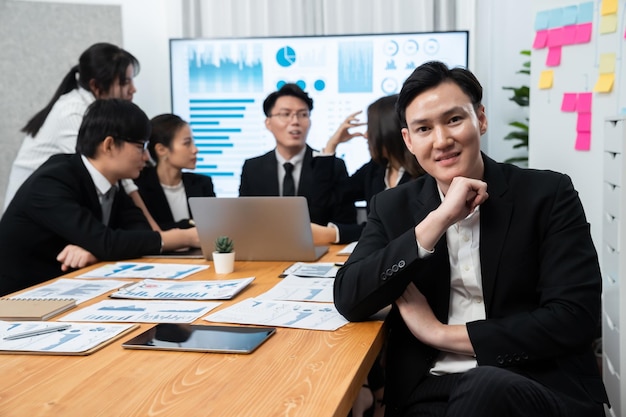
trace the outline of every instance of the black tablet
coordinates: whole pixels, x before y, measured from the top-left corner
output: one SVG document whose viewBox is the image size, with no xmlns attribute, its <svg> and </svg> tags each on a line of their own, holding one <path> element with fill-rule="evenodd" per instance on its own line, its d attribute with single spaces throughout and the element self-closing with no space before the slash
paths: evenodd
<svg viewBox="0 0 626 417">
<path fill-rule="evenodd" d="M 251 353 L 276 332 L 276 328 L 266 327 L 226 326 L 180 324 L 160 323 L 137 336 L 123 343 L 123 348 L 134 349 L 168 350 L 225 353 Z"/>
</svg>

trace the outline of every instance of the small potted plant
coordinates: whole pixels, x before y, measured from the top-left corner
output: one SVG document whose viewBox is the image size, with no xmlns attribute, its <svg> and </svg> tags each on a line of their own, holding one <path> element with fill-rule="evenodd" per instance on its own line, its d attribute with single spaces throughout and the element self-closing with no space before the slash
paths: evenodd
<svg viewBox="0 0 626 417">
<path fill-rule="evenodd" d="M 233 272 L 234 268 L 235 254 L 233 241 L 227 236 L 218 236 L 215 241 L 215 250 L 212 255 L 214 264 L 215 272 L 218 274 L 225 274 Z"/>
</svg>

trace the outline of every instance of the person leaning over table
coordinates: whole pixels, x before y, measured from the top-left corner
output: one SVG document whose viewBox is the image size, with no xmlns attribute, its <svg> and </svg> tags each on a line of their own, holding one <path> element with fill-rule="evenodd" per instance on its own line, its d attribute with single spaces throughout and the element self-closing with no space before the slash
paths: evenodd
<svg viewBox="0 0 626 417">
<path fill-rule="evenodd" d="M 393 306 L 387 318 L 387 339 L 385 399 L 387 416 L 555 416 L 580 417 L 603 416 L 607 397 L 591 346 L 600 316 L 601 279 L 597 256 L 580 199 L 568 176 L 550 171 L 532 170 L 496 162 L 480 152 L 480 138 L 488 129 L 481 84 L 470 71 L 462 68 L 449 69 L 441 62 L 428 62 L 418 67 L 403 84 L 397 103 L 404 141 L 427 174 L 410 183 L 377 194 L 371 201 L 369 218 L 357 246 L 335 279 L 334 301 L 338 311 L 351 321 L 363 321 L 385 306 Z"/>
<path fill-rule="evenodd" d="M 0 220 L 0 294 L 7 294 L 48 280 L 76 268 L 80 268 L 102 261 L 117 261 L 191 246 L 200 247 L 196 229 L 175 229 L 159 232 L 153 231 L 141 211 L 119 185 L 120 179 L 137 177 L 148 159 L 145 148 L 150 132 L 150 122 L 144 112 L 132 102 L 118 99 L 95 100 L 88 108 L 79 129 L 75 154 L 58 154 L 53 156 L 34 172 L 20 187 Z"/>
<path fill-rule="evenodd" d="M 176 115 L 172 114 L 162 114 L 151 119 L 151 133 L 148 145 L 148 150 L 152 158 L 156 162 L 156 166 L 146 166 L 135 181 L 142 199 L 145 203 L 148 210 L 159 226 L 161 230 L 168 230 L 172 228 L 188 228 L 194 225 L 188 203 L 188 197 L 216 197 L 211 177 L 190 172 L 183 172 L 183 169 L 195 170 L 198 150 L 194 142 L 189 124 Z"/>
<path fill-rule="evenodd" d="M 286 83 L 278 90 L 268 95 L 263 104 L 263 110 L 266 116 L 265 127 L 275 136 L 276 148 L 263 155 L 248 159 L 243 163 L 239 192 L 239 196 L 304 196 L 307 200 L 311 223 L 326 226 L 329 222 L 356 223 L 356 209 L 351 202 L 332 205 L 323 204 L 314 197 L 314 190 L 317 185 L 313 175 L 313 166 L 319 152 L 312 149 L 306 142 L 311 125 L 310 115 L 313 108 L 313 100 L 296 84 Z M 339 178 L 347 178 L 347 171 L 343 160 L 333 157 L 335 175 Z M 286 174 L 285 163 L 293 169 L 291 176 Z M 288 176 L 291 180 L 290 185 L 286 181 Z"/>
<path fill-rule="evenodd" d="M 132 101 L 136 90 L 133 79 L 139 72 L 139 62 L 131 53 L 115 45 L 103 41 L 90 46 L 79 57 L 78 64 L 72 67 L 62 80 L 49 103 L 32 117 L 21 130 L 28 135 L 24 139 L 11 168 L 4 201 L 4 209 L 8 206 L 16 191 L 27 178 L 52 155 L 75 152 L 77 134 L 86 109 L 94 100 L 116 98 Z M 157 230 L 158 226 L 150 216 L 132 180 L 126 179 L 122 184 L 137 206 L 141 208 L 153 228 Z"/>
<path fill-rule="evenodd" d="M 327 204 L 336 204 L 347 201 L 354 203 L 358 201 L 366 201 L 366 211 L 369 212 L 369 202 L 372 196 L 382 191 L 407 182 L 420 176 L 424 172 L 403 142 L 400 122 L 395 111 L 396 94 L 379 98 L 367 107 L 367 123 L 360 123 L 357 117 L 360 112 L 349 115 L 323 148 L 322 155 L 334 155 L 338 145 L 363 135 L 367 140 L 371 160 L 365 164 L 349 177 L 338 180 L 334 174 L 330 158 L 318 158 L 314 167 L 314 174 L 317 186 L 315 191 L 321 201 L 327 200 Z M 314 230 L 318 237 L 318 241 L 324 240 L 329 243 L 348 243 L 358 240 L 366 223 L 333 224 L 326 226 L 314 226 Z M 360 126 L 367 124 L 367 130 L 364 134 L 357 131 L 351 133 L 349 129 Z"/>
</svg>

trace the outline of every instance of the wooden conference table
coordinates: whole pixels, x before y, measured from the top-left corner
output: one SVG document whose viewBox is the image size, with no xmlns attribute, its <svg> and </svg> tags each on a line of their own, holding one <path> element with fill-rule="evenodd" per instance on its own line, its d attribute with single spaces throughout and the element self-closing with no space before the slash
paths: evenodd
<svg viewBox="0 0 626 417">
<path fill-rule="evenodd" d="M 120 344 L 153 324 L 145 324 L 89 356 L 24 355 L 20 354 L 0 355 L 0 416 L 61 416 L 65 417 L 80 416 L 186 416 L 263 417 L 267 416 L 300 417 L 346 416 L 383 342 L 382 321 L 350 323 L 333 332 L 279 328 L 274 336 L 250 355 L 160 351 L 126 350 Z M 222 277 L 230 279 L 256 276 L 255 280 L 232 300 L 226 301 L 214 311 L 268 290 L 279 281 L 278 275 L 293 262 L 237 262 L 234 273 L 217 276 L 212 267 L 186 279 L 208 280 Z M 335 246 L 319 261 L 324 262 L 345 261 L 345 256 L 335 255 L 342 246 Z M 155 259 L 150 261 L 165 262 L 203 263 L 208 261 L 193 259 L 175 260 Z M 66 275 L 72 277 L 102 264 Z M 107 297 L 103 296 L 84 304 L 89 304 Z M 196 323 L 210 324 L 200 318 Z"/>
</svg>

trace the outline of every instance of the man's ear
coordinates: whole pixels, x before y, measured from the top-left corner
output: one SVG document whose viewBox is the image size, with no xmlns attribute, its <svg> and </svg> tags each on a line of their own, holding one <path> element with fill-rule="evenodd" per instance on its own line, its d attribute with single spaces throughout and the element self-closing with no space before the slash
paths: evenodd
<svg viewBox="0 0 626 417">
<path fill-rule="evenodd" d="M 485 134 L 487 130 L 488 124 L 487 118 L 486 116 L 485 109 L 484 105 L 481 105 L 478 110 L 477 114 L 479 121 L 480 132 L 481 136 Z"/>
<path fill-rule="evenodd" d="M 413 154 L 412 145 L 410 138 L 410 135 L 408 131 L 408 128 L 402 128 L 401 131 L 402 135 L 405 145 L 412 154 Z"/>
<path fill-rule="evenodd" d="M 99 147 L 102 154 L 105 155 L 110 155 L 115 147 L 117 146 L 115 142 L 115 139 L 111 136 L 107 136 L 101 143 Z"/>
</svg>

